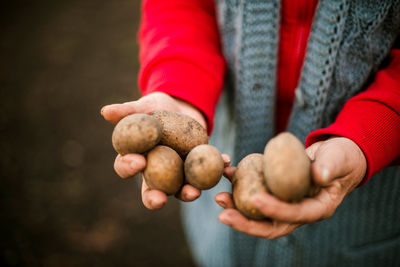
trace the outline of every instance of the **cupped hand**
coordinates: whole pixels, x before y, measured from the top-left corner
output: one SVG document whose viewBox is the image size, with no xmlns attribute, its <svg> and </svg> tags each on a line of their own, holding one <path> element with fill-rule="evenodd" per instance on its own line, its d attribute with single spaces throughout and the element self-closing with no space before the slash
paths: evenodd
<svg viewBox="0 0 400 267">
<path fill-rule="evenodd" d="M 223 223 L 230 226 L 239 231 L 255 236 L 271 239 L 287 235 L 302 225 L 330 218 L 334 213 L 336 209 L 347 195 L 358 186 L 366 174 L 367 164 L 364 154 L 358 146 L 354 142 L 347 138 L 341 137 L 331 137 L 330 139 L 315 143 L 305 150 L 312 161 L 311 170 L 313 179 L 315 184 L 319 185 L 321 189 L 317 195 L 311 198 L 305 198 L 299 202 L 295 203 L 290 203 L 284 202 L 271 195 L 266 193 L 254 195 L 250 201 L 269 219 L 259 221 L 246 219 L 239 211 L 235 209 L 231 194 L 225 192 L 215 195 L 215 201 L 225 209 L 219 214 L 219 220 Z M 235 167 L 227 167 L 224 174 L 227 178 L 231 179 L 235 171 Z"/>
<path fill-rule="evenodd" d="M 190 104 L 182 100 L 170 96 L 164 93 L 159 92 L 155 92 L 138 99 L 140 100 L 119 104 L 115 104 L 104 106 L 101 110 L 102 116 L 108 121 L 114 124 L 118 123 L 123 118 L 128 115 L 136 113 L 144 113 L 148 114 L 160 110 L 167 110 L 181 113 L 190 116 L 196 120 L 206 129 L 207 129 L 206 121 L 202 113 L 196 108 Z M 128 154 L 123 156 L 118 154 L 114 163 L 114 168 L 117 174 L 122 178 L 130 178 L 144 170 L 146 166 L 146 160 L 144 156 L 139 154 Z M 142 200 L 144 205 L 149 209 L 160 209 L 166 204 L 167 200 L 166 194 L 158 190 L 150 189 L 142 178 Z M 200 190 L 195 188 L 190 185 L 186 184 L 182 188 L 175 196 L 184 201 L 192 201 L 198 198 L 201 194 Z"/>
</svg>

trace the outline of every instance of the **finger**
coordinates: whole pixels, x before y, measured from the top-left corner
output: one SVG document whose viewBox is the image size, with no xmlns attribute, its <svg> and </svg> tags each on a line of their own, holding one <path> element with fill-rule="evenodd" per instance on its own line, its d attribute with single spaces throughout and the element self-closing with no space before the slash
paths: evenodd
<svg viewBox="0 0 400 267">
<path fill-rule="evenodd" d="M 234 209 L 235 207 L 233 199 L 231 194 L 226 192 L 220 192 L 222 193 L 218 193 L 214 198 L 214 199 L 217 203 L 219 205 L 224 208 L 229 209 Z"/>
<path fill-rule="evenodd" d="M 128 154 L 123 156 L 119 154 L 118 154 L 114 162 L 114 169 L 117 174 L 122 178 L 126 178 L 131 177 L 138 173 L 144 169 L 146 165 L 146 160 L 144 156 L 139 154 Z"/>
<path fill-rule="evenodd" d="M 307 148 L 306 149 L 306 153 L 311 160 L 312 161 L 316 160 L 315 159 L 315 153 L 323 142 L 324 141 L 320 141 L 318 142 L 317 142 L 313 144 Z"/>
<path fill-rule="evenodd" d="M 334 179 L 342 177 L 350 173 L 352 169 L 351 164 L 353 159 L 349 158 L 346 148 L 347 146 L 343 144 L 340 138 L 335 138 L 327 141 L 316 150 L 315 155 L 315 159 L 312 164 L 311 169 L 313 177 L 315 183 L 321 185 L 327 185 Z"/>
<path fill-rule="evenodd" d="M 228 166 L 230 167 L 226 167 L 224 170 L 223 175 L 232 182 L 233 177 L 236 170 L 236 167 L 232 166 Z"/>
<path fill-rule="evenodd" d="M 142 201 L 145 207 L 149 209 L 154 210 L 160 209 L 166 204 L 167 200 L 167 195 L 161 191 L 160 190 L 150 189 L 146 183 L 144 179 L 142 179 Z"/>
<path fill-rule="evenodd" d="M 264 214 L 265 216 L 274 220 L 293 223 L 309 223 L 325 219 L 331 217 L 341 200 L 339 195 L 325 189 L 321 191 L 317 197 L 313 198 L 304 198 L 302 201 L 294 203 L 290 203 L 282 201 L 271 195 L 266 193 L 261 193 L 254 196 L 250 200 L 253 205 L 258 208 L 260 212 Z"/>
<path fill-rule="evenodd" d="M 101 113 L 106 120 L 114 124 L 118 123 L 121 119 L 130 114 L 133 114 L 135 110 L 134 107 L 134 102 L 129 102 L 131 103 L 118 104 L 114 104 L 105 106 L 101 109 Z"/>
<path fill-rule="evenodd" d="M 188 202 L 196 200 L 201 195 L 201 191 L 192 186 L 188 184 L 185 184 L 181 189 L 175 196 L 179 199 L 185 202 Z"/>
<path fill-rule="evenodd" d="M 295 224 L 282 223 L 271 221 L 266 220 L 258 221 L 254 220 L 250 220 L 245 217 L 238 211 L 234 209 L 226 209 L 221 212 L 218 218 L 221 222 L 230 226 L 238 231 L 251 235 L 260 237 L 268 239 L 272 239 L 286 235 L 294 231 L 298 227 L 301 225 Z"/>
<path fill-rule="evenodd" d="M 221 156 L 223 160 L 224 164 L 224 168 L 228 167 L 230 165 L 231 161 L 231 159 L 229 155 L 227 154 L 221 154 Z"/>
<path fill-rule="evenodd" d="M 144 97 L 136 101 L 133 101 L 120 104 L 105 105 L 101 110 L 101 113 L 106 120 L 114 124 L 118 123 L 118 121 L 128 115 L 135 113 L 147 113 L 145 114 L 151 113 L 155 111 L 155 106 L 154 101 L 150 98 Z"/>
<path fill-rule="evenodd" d="M 364 178 L 367 168 L 367 163 L 365 155 L 359 146 L 353 141 L 347 138 L 341 137 L 334 137 L 325 142 L 316 153 L 316 160 L 314 166 L 312 166 L 312 171 L 314 176 L 315 182 L 325 185 L 334 179 L 343 177 L 350 175 L 356 179 L 352 181 L 355 186 Z"/>
</svg>

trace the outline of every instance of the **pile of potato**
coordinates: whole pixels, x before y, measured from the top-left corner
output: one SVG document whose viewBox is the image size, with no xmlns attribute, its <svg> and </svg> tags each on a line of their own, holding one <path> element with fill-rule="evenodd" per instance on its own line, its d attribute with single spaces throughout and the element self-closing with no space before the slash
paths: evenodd
<svg viewBox="0 0 400 267">
<path fill-rule="evenodd" d="M 223 175 L 224 163 L 220 153 L 216 148 L 208 144 L 208 138 L 206 130 L 196 121 L 190 117 L 182 114 L 168 111 L 157 111 L 150 115 L 146 114 L 133 114 L 122 119 L 116 126 L 113 132 L 112 141 L 115 150 L 120 154 L 137 153 L 144 154 L 147 159 L 147 164 L 143 174 L 145 180 L 150 188 L 160 190 L 169 195 L 175 194 L 180 190 L 184 183 L 188 183 L 200 190 L 204 190 L 214 187 Z M 285 132 L 278 135 L 267 143 L 263 154 L 251 154 L 242 159 L 239 163 L 232 180 L 233 190 L 233 198 L 236 208 L 250 219 L 262 219 L 266 218 L 249 201 L 252 195 L 262 192 L 271 194 L 284 201 L 291 202 L 298 201 L 305 197 L 314 195 L 318 192 L 318 188 L 312 184 L 311 173 L 311 162 L 305 151 L 303 144 L 292 134 Z"/>
<path fill-rule="evenodd" d="M 185 182 L 189 183 L 198 189 L 203 190 L 211 188 L 218 183 L 222 175 L 224 167 L 224 163 L 220 153 L 216 148 L 208 144 L 208 138 L 206 130 L 196 121 L 190 117 L 182 114 L 168 111 L 157 111 L 150 115 L 146 114 L 133 114 L 125 117 L 117 124 L 113 132 L 112 138 L 112 142 L 115 149 L 119 154 L 124 155 L 130 153 L 138 153 L 146 155 L 147 160 L 147 164 L 143 174 L 145 180 L 150 188 L 160 190 L 169 195 L 177 193 Z"/>
<path fill-rule="evenodd" d="M 312 183 L 311 174 L 311 160 L 307 155 L 304 147 L 300 140 L 289 132 L 284 132 L 271 139 L 265 147 L 264 154 L 250 154 L 241 160 L 233 177 L 233 197 L 236 208 L 241 211 L 242 214 L 251 219 L 263 219 L 266 217 L 257 210 L 249 201 L 252 195 L 263 192 L 272 194 L 281 200 L 289 202 L 294 202 L 299 201 L 305 197 L 311 197 L 318 192 L 318 188 Z"/>
</svg>

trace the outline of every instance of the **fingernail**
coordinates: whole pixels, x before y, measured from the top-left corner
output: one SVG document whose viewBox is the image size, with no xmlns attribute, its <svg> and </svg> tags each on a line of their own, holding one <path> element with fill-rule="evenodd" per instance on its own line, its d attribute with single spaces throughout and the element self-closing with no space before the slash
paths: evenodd
<svg viewBox="0 0 400 267">
<path fill-rule="evenodd" d="M 102 107 L 100 112 L 103 117 L 104 115 L 103 116 L 104 110 L 106 106 L 105 106 L 103 107 Z"/>
<path fill-rule="evenodd" d="M 327 183 L 329 181 L 330 173 L 329 169 L 328 169 L 324 167 L 322 170 L 321 174 L 321 178 L 324 183 Z"/>
<path fill-rule="evenodd" d="M 226 154 L 222 154 L 221 156 L 225 164 L 227 164 L 231 162 L 231 160 L 230 156 Z"/>
</svg>

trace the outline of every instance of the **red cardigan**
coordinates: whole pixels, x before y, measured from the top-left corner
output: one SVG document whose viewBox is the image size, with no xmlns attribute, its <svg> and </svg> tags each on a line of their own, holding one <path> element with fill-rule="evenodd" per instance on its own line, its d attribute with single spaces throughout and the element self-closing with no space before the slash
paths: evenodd
<svg viewBox="0 0 400 267">
<path fill-rule="evenodd" d="M 220 48 L 220 37 L 218 31 L 213 0 L 143 0 L 142 17 L 139 35 L 141 68 L 139 76 L 139 87 L 144 95 L 158 90 L 187 101 L 202 111 L 207 120 L 209 134 L 212 130 L 215 107 L 222 90 L 225 64 Z M 366 157 L 368 165 L 367 174 L 363 184 L 374 174 L 400 158 L 400 49 L 392 49 L 390 56 L 390 62 L 388 66 L 377 73 L 374 81 L 367 90 L 352 98 L 348 101 L 334 123 L 327 128 L 314 131 L 307 137 L 306 147 L 333 134 L 349 138 L 359 145 Z M 294 101 L 294 90 L 298 83 L 313 17 L 317 4 L 317 0 L 282 0 L 278 65 L 276 126 L 278 131 L 284 131 Z M 290 72 L 294 75 L 284 75 Z"/>
</svg>

